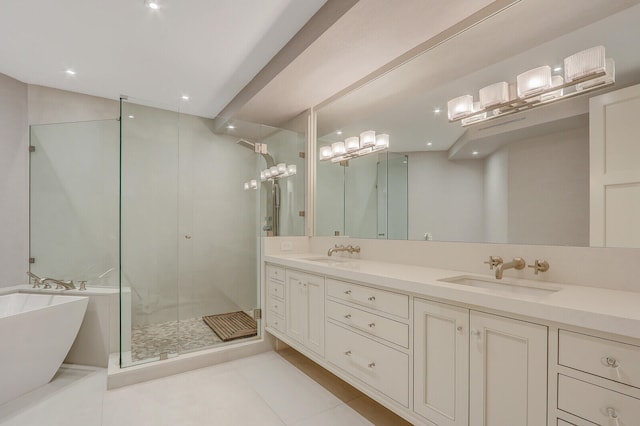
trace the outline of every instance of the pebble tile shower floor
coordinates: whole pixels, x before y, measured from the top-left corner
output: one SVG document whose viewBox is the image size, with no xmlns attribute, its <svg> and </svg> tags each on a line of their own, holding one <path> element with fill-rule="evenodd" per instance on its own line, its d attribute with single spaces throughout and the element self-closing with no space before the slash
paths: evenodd
<svg viewBox="0 0 640 426">
<path fill-rule="evenodd" d="M 212 346 L 222 341 L 200 317 L 174 321 L 132 327 L 131 348 L 133 362 L 156 358 L 162 353 L 174 354 L 187 352 Z"/>
</svg>

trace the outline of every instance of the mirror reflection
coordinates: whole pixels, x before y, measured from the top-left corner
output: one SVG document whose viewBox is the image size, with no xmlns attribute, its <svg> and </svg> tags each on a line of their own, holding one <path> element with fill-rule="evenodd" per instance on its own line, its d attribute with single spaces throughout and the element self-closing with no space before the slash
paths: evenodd
<svg viewBox="0 0 640 426">
<path fill-rule="evenodd" d="M 365 224 L 382 220 L 384 207 L 363 208 L 363 190 L 348 192 L 349 188 L 381 187 L 375 164 L 364 165 L 369 159 L 357 158 L 346 167 L 324 161 L 318 164 L 316 235 L 334 235 L 335 230 L 354 237 L 424 240 L 582 246 L 640 247 L 639 211 L 640 151 L 628 139 L 635 131 L 640 102 L 635 100 L 632 87 L 640 82 L 640 58 L 634 49 L 640 39 L 640 5 L 635 1 L 569 0 L 555 3 L 545 0 L 524 0 L 318 109 L 318 147 L 328 145 L 370 129 L 389 135 L 388 155 L 406 158 L 406 224 L 388 214 L 385 232 Z M 503 81 L 514 91 L 518 76 L 540 67 L 548 67 L 550 85 L 520 102 L 540 106 L 493 118 L 493 106 L 485 111 L 492 119 L 473 123 L 448 120 L 448 101 L 470 94 L 477 105 L 470 105 L 466 119 L 479 109 L 479 90 Z M 556 86 L 561 78 L 568 86 L 565 59 L 581 51 L 603 45 L 606 57 L 615 60 L 615 84 L 577 93 L 575 87 Z M 397 187 L 386 180 L 387 214 L 402 203 Z M 560 89 L 577 95 L 546 103 Z M 611 67 L 604 67 L 595 78 L 607 77 Z M 594 138 L 594 129 L 607 129 L 602 138 Z M 390 231 L 405 226 L 405 234 Z M 524 27 L 527 31 L 505 31 Z M 350 220 L 360 226 L 347 226 Z M 613 169 L 622 171 L 613 177 Z"/>
</svg>

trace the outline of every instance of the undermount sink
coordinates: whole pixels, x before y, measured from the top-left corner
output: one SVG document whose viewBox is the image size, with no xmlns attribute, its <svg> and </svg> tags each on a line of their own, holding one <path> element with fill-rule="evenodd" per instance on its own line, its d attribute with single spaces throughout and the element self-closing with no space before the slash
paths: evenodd
<svg viewBox="0 0 640 426">
<path fill-rule="evenodd" d="M 353 261 L 357 259 L 334 257 L 336 258 L 324 256 L 323 257 L 305 258 L 303 260 L 321 263 L 330 264 L 335 264 L 352 262 Z"/>
<path fill-rule="evenodd" d="M 496 280 L 488 279 L 484 279 L 480 277 L 468 276 L 459 276 L 440 280 L 440 281 L 457 284 L 497 291 L 505 293 L 535 296 L 544 296 L 558 291 L 561 289 L 545 286 L 537 286 L 535 287 L 518 284 L 506 281 L 500 282 Z"/>
</svg>

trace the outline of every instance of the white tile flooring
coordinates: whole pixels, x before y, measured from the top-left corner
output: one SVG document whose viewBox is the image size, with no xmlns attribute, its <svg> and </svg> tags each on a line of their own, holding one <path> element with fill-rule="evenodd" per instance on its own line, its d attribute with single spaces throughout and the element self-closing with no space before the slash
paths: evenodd
<svg viewBox="0 0 640 426">
<path fill-rule="evenodd" d="M 62 369 L 51 383 L 18 399 L 0 406 L 0 425 L 21 426 L 115 426 L 174 425 L 187 426 L 213 425 L 220 426 L 265 425 L 282 425 L 311 426 L 315 425 L 352 426 L 372 424 L 331 393 L 274 352 L 267 353 L 160 379 L 105 392 L 106 371 L 79 369 L 72 366 Z"/>
</svg>

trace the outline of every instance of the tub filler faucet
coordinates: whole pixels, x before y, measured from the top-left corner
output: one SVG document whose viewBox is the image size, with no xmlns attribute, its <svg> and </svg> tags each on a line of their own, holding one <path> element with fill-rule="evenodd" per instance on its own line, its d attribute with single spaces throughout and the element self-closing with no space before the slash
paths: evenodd
<svg viewBox="0 0 640 426">
<path fill-rule="evenodd" d="M 76 289 L 76 288 L 73 281 L 71 280 L 61 280 L 50 278 L 46 278 L 42 280 L 42 285 L 43 283 L 45 288 L 50 288 L 47 283 L 55 283 L 56 285 L 56 289 L 63 289 L 67 290 Z"/>
</svg>

